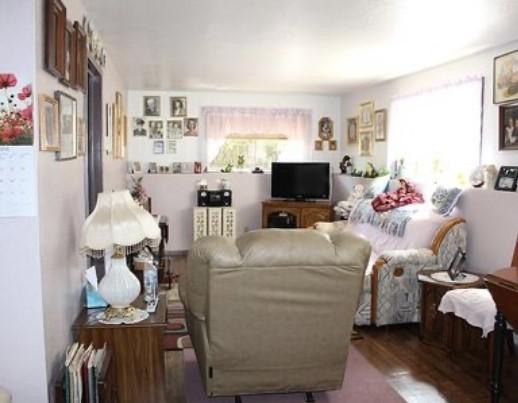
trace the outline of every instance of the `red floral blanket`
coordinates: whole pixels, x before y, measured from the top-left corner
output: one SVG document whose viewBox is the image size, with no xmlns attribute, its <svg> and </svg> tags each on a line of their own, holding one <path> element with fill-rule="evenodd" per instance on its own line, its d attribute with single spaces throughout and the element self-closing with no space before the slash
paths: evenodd
<svg viewBox="0 0 518 403">
<path fill-rule="evenodd" d="M 400 207 L 411 204 L 424 203 L 423 195 L 415 190 L 415 186 L 406 180 L 404 179 L 400 179 L 401 187 L 395 191 L 380 194 L 373 199 L 371 205 L 376 212 L 385 212 Z"/>
</svg>

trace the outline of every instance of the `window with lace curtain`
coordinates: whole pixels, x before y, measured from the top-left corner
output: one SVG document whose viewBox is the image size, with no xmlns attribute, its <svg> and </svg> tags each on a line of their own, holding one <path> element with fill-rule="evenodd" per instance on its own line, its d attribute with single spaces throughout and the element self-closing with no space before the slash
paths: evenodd
<svg viewBox="0 0 518 403">
<path fill-rule="evenodd" d="M 281 161 L 300 161 L 306 159 L 311 126 L 311 111 L 302 109 L 280 108 L 271 109 L 265 108 L 203 107 L 201 112 L 206 141 L 207 151 L 206 159 L 209 170 L 219 170 L 230 164 L 235 168 L 249 171 L 258 166 L 264 170 L 270 170 L 272 162 Z"/>
<path fill-rule="evenodd" d="M 396 98 L 391 102 L 389 121 L 388 156 L 390 161 L 404 159 L 405 176 L 430 184 L 438 184 L 450 186 L 463 186 L 467 185 L 470 172 L 480 163 L 482 120 L 483 78 L 471 78 L 407 96 Z"/>
</svg>

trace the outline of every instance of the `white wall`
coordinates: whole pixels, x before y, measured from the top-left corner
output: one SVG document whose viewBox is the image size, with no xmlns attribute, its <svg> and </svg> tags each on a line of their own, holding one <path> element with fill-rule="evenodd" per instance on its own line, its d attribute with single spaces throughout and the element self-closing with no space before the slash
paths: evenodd
<svg viewBox="0 0 518 403">
<path fill-rule="evenodd" d="M 0 265 L 2 269 L 2 278 L 0 282 L 0 303 L 2 307 L 0 339 L 0 385 L 11 391 L 15 402 L 37 403 L 46 401 L 47 390 L 46 379 L 42 296 L 41 287 L 41 275 L 39 262 L 38 221 L 35 216 L 20 218 L 0 218 Z M 18 79 L 17 90 L 29 83 L 34 84 L 35 58 L 34 31 L 34 1 L 24 0 L 10 3 L 8 12 L 0 12 L 0 34 L 2 38 L 0 42 L 0 73 L 15 73 Z M 37 197 L 35 187 L 32 196 Z M 36 165 L 35 159 L 32 163 Z"/>
<path fill-rule="evenodd" d="M 81 308 L 82 270 L 86 268 L 86 258 L 80 254 L 80 231 L 86 216 L 86 186 L 87 174 L 85 157 L 64 161 L 56 161 L 54 152 L 38 152 L 38 178 L 40 233 L 41 251 L 40 249 L 44 311 L 47 381 L 50 386 L 61 366 L 65 348 L 72 340 L 71 326 Z M 37 78 L 38 93 L 52 96 L 59 89 L 77 99 L 78 117 L 86 117 L 86 98 L 83 93 L 66 87 L 59 83 L 57 79 L 46 72 L 44 68 L 44 0 L 36 0 Z M 121 91 L 126 102 L 128 93 L 107 52 L 107 65 L 103 71 L 103 115 L 105 112 L 104 103 L 115 101 L 115 91 Z M 125 188 L 125 172 L 127 164 L 125 160 L 113 160 L 111 156 L 103 156 L 103 179 L 105 189 Z M 65 0 L 68 21 L 82 21 L 85 12 L 80 0 Z M 52 399 L 52 387 L 50 393 Z"/>
<path fill-rule="evenodd" d="M 187 109 L 188 117 L 199 117 L 201 107 L 208 106 L 292 108 L 310 109 L 312 113 L 312 131 L 310 148 L 312 160 L 325 161 L 331 162 L 334 168 L 338 171 L 338 164 L 341 159 L 339 151 L 313 151 L 313 141 L 317 139 L 318 132 L 317 128 L 319 119 L 325 116 L 330 117 L 334 122 L 334 135 L 339 147 L 342 140 L 342 123 L 339 97 L 306 95 L 283 94 L 243 93 L 219 92 L 202 92 L 194 91 L 190 92 L 170 91 L 136 91 L 130 90 L 129 94 L 128 111 L 129 127 L 132 117 L 143 117 L 143 96 L 154 95 L 161 95 L 161 110 L 162 116 L 158 118 L 150 117 L 146 119 L 162 119 L 165 127 L 165 120 L 170 118 L 169 97 L 174 96 L 186 96 L 188 104 Z M 129 135 L 128 140 L 128 160 L 146 163 L 154 161 L 161 165 L 166 165 L 172 162 L 185 162 L 202 161 L 205 167 L 204 154 L 204 138 L 185 137 L 177 142 L 177 154 L 154 155 L 152 150 L 153 140 Z M 203 133 L 202 121 L 200 119 L 200 133 Z"/>
<path fill-rule="evenodd" d="M 482 164 L 509 165 L 518 165 L 518 151 L 498 151 L 498 105 L 493 105 L 493 60 L 495 56 L 518 49 L 518 42 L 513 42 L 495 49 L 490 50 L 447 64 L 377 85 L 360 89 L 356 91 L 346 94 L 342 98 L 342 111 L 344 120 L 358 114 L 358 103 L 371 100 L 375 102 L 376 109 L 389 108 L 393 97 L 413 93 L 419 90 L 435 87 L 444 83 L 469 76 L 485 76 L 484 101 L 483 137 L 482 148 Z M 362 170 L 366 161 L 371 161 L 380 166 L 387 166 L 387 142 L 379 142 L 374 144 L 374 157 L 359 157 L 357 146 L 351 147 L 344 143 L 342 147 L 342 154 L 350 154 Z M 391 117 L 389 109 L 388 117 L 389 121 Z M 390 142 L 390 131 L 387 136 Z"/>
</svg>

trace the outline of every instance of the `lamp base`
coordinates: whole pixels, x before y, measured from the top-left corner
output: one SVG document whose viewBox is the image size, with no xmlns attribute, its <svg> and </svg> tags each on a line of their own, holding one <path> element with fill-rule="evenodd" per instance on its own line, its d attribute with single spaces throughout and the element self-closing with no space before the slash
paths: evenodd
<svg viewBox="0 0 518 403">
<path fill-rule="evenodd" d="M 126 259 L 115 254 L 111 261 L 111 268 L 103 278 L 99 284 L 99 292 L 105 301 L 109 304 L 111 308 L 120 309 L 131 308 L 130 304 L 139 296 L 141 288 L 139 280 L 129 269 L 126 264 Z"/>
</svg>

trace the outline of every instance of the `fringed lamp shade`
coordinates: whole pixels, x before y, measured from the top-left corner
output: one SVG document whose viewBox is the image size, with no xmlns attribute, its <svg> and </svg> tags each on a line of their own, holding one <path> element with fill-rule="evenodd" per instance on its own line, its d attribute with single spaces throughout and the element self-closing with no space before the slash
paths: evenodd
<svg viewBox="0 0 518 403">
<path fill-rule="evenodd" d="M 133 253 L 148 245 L 154 247 L 159 245 L 161 235 L 159 227 L 154 217 L 137 204 L 131 196 L 128 190 L 100 193 L 94 210 L 84 223 L 82 233 L 82 247 L 84 252 L 93 257 L 99 258 L 103 256 L 106 248 L 123 248 L 125 254 Z"/>
</svg>

